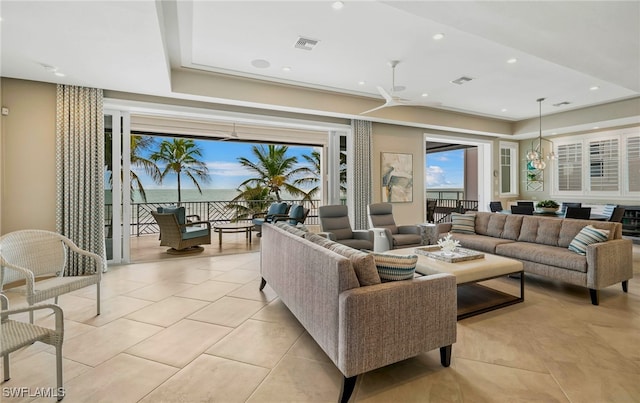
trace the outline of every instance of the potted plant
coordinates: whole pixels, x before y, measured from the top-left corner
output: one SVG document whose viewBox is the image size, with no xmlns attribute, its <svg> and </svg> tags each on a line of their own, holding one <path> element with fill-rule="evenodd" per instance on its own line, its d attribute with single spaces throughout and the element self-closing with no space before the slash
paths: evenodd
<svg viewBox="0 0 640 403">
<path fill-rule="evenodd" d="M 539 211 L 545 213 L 556 213 L 559 207 L 559 204 L 553 200 L 541 200 L 543 201 L 538 202 L 536 206 Z"/>
</svg>

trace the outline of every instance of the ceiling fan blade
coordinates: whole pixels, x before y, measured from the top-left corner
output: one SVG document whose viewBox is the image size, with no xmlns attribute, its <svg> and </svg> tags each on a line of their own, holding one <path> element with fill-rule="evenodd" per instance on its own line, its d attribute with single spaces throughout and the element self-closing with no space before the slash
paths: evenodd
<svg viewBox="0 0 640 403">
<path fill-rule="evenodd" d="M 393 98 L 383 87 L 379 86 L 377 86 L 377 89 L 378 91 L 385 100 L 387 103 L 392 102 L 393 102 Z"/>
<path fill-rule="evenodd" d="M 366 111 L 360 113 L 361 115 L 364 114 L 370 113 L 390 106 L 394 106 L 395 105 L 390 105 L 387 103 L 386 103 L 382 105 Z"/>
</svg>

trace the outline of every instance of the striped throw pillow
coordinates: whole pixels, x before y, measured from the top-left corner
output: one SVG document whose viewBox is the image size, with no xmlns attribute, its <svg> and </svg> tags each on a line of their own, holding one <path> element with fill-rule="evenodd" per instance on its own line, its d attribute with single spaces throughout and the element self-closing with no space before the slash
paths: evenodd
<svg viewBox="0 0 640 403">
<path fill-rule="evenodd" d="M 413 278 L 418 257 L 417 255 L 398 255 L 378 253 L 372 253 L 379 276 L 382 281 L 404 280 Z"/>
<path fill-rule="evenodd" d="M 450 232 L 457 233 L 475 234 L 475 214 L 466 214 L 452 213 L 452 226 Z"/>
<path fill-rule="evenodd" d="M 582 255 L 586 255 L 586 250 L 588 245 L 596 243 L 604 242 L 608 240 L 610 231 L 596 228 L 591 225 L 588 225 L 583 228 L 575 237 L 571 242 L 568 247 L 568 249 L 578 254 Z"/>
</svg>

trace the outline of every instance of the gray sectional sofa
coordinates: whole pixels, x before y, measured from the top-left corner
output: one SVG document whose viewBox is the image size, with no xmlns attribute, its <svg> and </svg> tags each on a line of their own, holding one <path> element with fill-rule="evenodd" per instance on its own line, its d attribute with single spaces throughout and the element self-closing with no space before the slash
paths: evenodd
<svg viewBox="0 0 640 403">
<path fill-rule="evenodd" d="M 452 237 L 460 241 L 462 247 L 516 259 L 523 262 L 525 272 L 541 275 L 588 288 L 594 305 L 599 303 L 599 290 L 620 282 L 624 292 L 627 292 L 628 280 L 633 277 L 632 258 L 632 240 L 622 239 L 622 227 L 620 223 L 506 214 L 482 212 L 468 212 L 475 215 L 475 234 L 459 233 L 452 232 Z M 586 256 L 580 255 L 568 249 L 569 244 L 586 225 L 593 225 L 595 228 L 609 230 L 609 241 L 587 245 Z M 439 237 L 445 236 L 452 228 L 452 223 L 443 223 L 438 226 Z"/>
<path fill-rule="evenodd" d="M 455 277 L 445 274 L 417 277 L 407 280 L 381 283 L 371 254 L 364 253 L 311 233 L 305 233 L 287 224 L 263 224 L 261 247 L 261 289 L 268 284 L 332 361 L 345 377 L 340 401 L 347 402 L 353 390 L 357 375 L 439 348 L 442 366 L 450 365 L 451 347 L 456 340 L 456 318 L 457 310 Z"/>
</svg>

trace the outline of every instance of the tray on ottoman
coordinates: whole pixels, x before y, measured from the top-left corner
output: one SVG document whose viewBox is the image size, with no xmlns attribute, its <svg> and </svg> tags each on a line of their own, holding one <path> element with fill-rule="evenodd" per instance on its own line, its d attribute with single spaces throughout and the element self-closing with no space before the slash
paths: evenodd
<svg viewBox="0 0 640 403">
<path fill-rule="evenodd" d="M 415 253 L 427 256 L 436 259 L 452 263 L 472 260 L 484 258 L 484 253 L 464 248 L 458 247 L 455 252 L 448 254 L 443 251 L 439 246 L 434 245 L 432 246 L 419 247 L 415 248 Z"/>
</svg>

